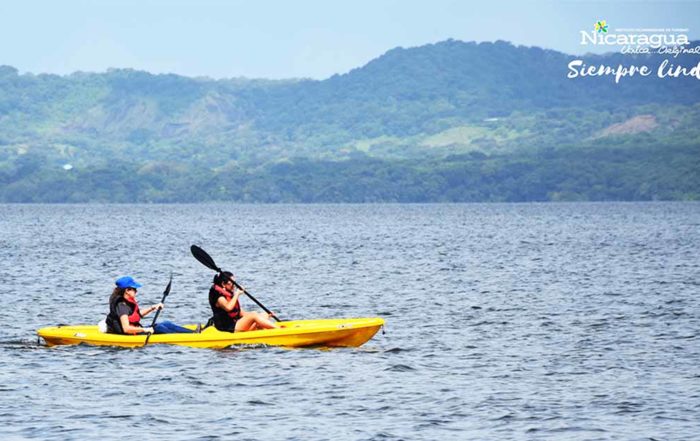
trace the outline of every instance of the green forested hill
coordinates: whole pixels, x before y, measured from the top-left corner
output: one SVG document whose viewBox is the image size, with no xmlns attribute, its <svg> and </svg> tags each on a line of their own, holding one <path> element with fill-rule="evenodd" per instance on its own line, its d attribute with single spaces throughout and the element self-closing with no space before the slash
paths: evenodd
<svg viewBox="0 0 700 441">
<path fill-rule="evenodd" d="M 700 80 L 694 77 L 674 78 L 643 77 L 623 78 L 617 85 L 612 77 L 566 78 L 568 62 L 577 57 L 537 48 L 517 47 L 505 42 L 475 44 L 452 40 L 416 48 L 392 50 L 362 67 L 324 80 L 217 80 L 123 70 L 63 76 L 20 74 L 12 67 L 0 66 L 0 201 L 34 202 L 133 201 L 171 202 L 217 200 L 276 202 L 607 200 L 692 199 L 700 198 Z M 580 57 L 588 64 L 659 64 L 663 57 L 610 55 Z M 677 65 L 695 66 L 700 57 L 683 56 L 670 60 Z"/>
</svg>

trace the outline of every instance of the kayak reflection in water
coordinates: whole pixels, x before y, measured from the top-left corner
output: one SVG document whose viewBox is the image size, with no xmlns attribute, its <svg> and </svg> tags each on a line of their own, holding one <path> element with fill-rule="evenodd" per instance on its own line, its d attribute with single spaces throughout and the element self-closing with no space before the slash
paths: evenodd
<svg viewBox="0 0 700 441">
<path fill-rule="evenodd" d="M 213 314 L 212 321 L 217 330 L 228 332 L 239 332 L 256 330 L 261 329 L 270 329 L 280 327 L 269 319 L 275 314 L 272 314 L 244 311 L 240 305 L 239 298 L 243 291 L 239 289 L 235 286 L 233 273 L 224 271 L 214 277 L 213 284 L 209 292 L 209 301 Z"/>
<path fill-rule="evenodd" d="M 148 327 L 143 327 L 139 320 L 155 310 L 163 309 L 164 305 L 160 303 L 151 306 L 142 311 L 139 308 L 136 298 L 138 290 L 142 285 L 129 276 L 118 278 L 115 282 L 116 287 L 110 297 L 109 304 L 110 309 L 106 319 L 107 329 L 107 333 L 124 334 L 146 334 L 193 333 L 197 332 L 180 326 L 168 321 L 157 323 L 154 328 Z"/>
</svg>

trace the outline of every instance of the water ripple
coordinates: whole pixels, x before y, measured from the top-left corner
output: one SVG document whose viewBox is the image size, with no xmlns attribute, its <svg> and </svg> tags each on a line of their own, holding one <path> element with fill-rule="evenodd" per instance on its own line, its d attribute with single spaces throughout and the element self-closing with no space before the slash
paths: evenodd
<svg viewBox="0 0 700 441">
<path fill-rule="evenodd" d="M 121 439 L 125 438 L 364 440 L 695 439 L 700 396 L 699 297 L 700 204 L 694 203 L 602 204 L 334 205 L 119 205 L 89 206 L 0 205 L 0 251 L 4 306 L 0 321 L 0 435 L 1 439 Z M 211 315 L 205 297 L 212 274 L 188 254 L 191 243 L 200 244 L 240 277 L 245 287 L 269 307 L 288 319 L 379 315 L 387 319 L 386 330 L 359 349 L 289 350 L 260 345 L 212 350 L 160 346 L 132 349 L 81 346 L 48 348 L 36 342 L 35 329 L 60 323 L 96 323 L 103 315 L 113 279 L 128 272 L 145 284 L 139 295 L 145 304 L 158 301 L 171 270 L 176 278 L 162 318 L 182 323 L 206 320 Z M 44 278 L 26 268 L 39 268 Z"/>
</svg>

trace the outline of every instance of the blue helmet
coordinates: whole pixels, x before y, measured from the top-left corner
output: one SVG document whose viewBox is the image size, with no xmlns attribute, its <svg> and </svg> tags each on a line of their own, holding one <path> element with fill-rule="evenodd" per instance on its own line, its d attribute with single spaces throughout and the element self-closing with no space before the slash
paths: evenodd
<svg viewBox="0 0 700 441">
<path fill-rule="evenodd" d="M 137 282 L 130 276 L 125 276 L 120 278 L 115 281 L 116 286 L 123 289 L 130 288 L 140 288 L 142 285 Z"/>
</svg>

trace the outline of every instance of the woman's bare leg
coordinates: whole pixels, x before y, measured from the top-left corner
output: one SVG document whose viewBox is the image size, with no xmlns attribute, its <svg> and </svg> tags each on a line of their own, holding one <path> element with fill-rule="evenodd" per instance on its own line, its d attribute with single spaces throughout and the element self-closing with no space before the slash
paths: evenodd
<svg viewBox="0 0 700 441">
<path fill-rule="evenodd" d="M 264 314 L 253 312 L 244 312 L 242 317 L 236 322 L 235 330 L 238 332 L 249 331 L 260 329 L 271 329 L 278 328 L 278 326 L 270 321 Z"/>
<path fill-rule="evenodd" d="M 255 321 L 257 328 L 264 329 L 274 329 L 279 327 L 275 323 L 270 320 L 267 314 L 259 313 L 251 313 L 255 315 Z"/>
</svg>

